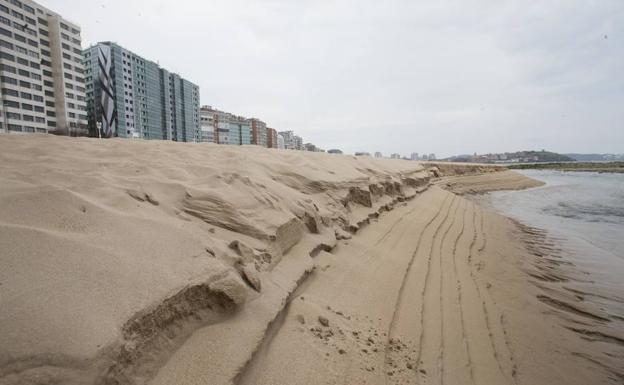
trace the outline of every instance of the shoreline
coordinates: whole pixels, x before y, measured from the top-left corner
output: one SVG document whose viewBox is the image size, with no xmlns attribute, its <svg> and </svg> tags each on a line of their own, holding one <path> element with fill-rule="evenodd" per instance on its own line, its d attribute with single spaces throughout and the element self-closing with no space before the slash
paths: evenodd
<svg viewBox="0 0 624 385">
<path fill-rule="evenodd" d="M 614 358 L 621 354 L 617 338 L 598 328 L 609 317 L 546 287 L 552 280 L 579 278 L 560 274 L 562 257 L 553 254 L 553 244 L 536 229 L 524 228 L 465 199 L 460 195 L 535 186 L 539 183 L 519 174 L 493 167 L 437 166 L 399 161 L 275 151 L 251 147 L 237 148 L 114 140 L 106 141 L 42 137 L 1 139 L 0 196 L 2 264 L 2 306 L 9 316 L 0 319 L 0 384 L 21 383 L 33 378 L 68 383 L 123 383 L 306 384 L 343 382 L 391 383 L 436 381 L 484 383 L 587 383 L 598 378 L 607 382 L 622 379 L 617 363 L 602 360 L 589 337 L 612 341 Z M 571 330 L 561 319 L 585 326 Z"/>
</svg>

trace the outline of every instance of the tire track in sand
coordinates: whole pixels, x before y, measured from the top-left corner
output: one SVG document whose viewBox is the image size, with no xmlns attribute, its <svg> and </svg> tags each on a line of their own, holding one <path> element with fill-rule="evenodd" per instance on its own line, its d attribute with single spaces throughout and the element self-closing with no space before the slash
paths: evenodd
<svg viewBox="0 0 624 385">
<path fill-rule="evenodd" d="M 452 253 L 453 269 L 456 280 L 457 296 L 458 306 L 460 317 L 461 334 L 467 360 L 467 365 L 469 369 L 470 377 L 472 383 L 475 384 L 475 380 L 472 360 L 470 350 L 470 344 L 466 333 L 465 320 L 462 299 L 462 287 L 457 268 L 457 249 L 459 242 L 465 231 L 466 215 L 468 212 L 468 206 L 466 203 L 462 217 L 462 224 L 461 229 L 454 242 Z M 471 242 L 474 242 L 474 236 Z"/>
<path fill-rule="evenodd" d="M 398 292 L 397 298 L 395 302 L 394 310 L 388 330 L 387 335 L 389 340 L 393 336 L 396 325 L 396 321 L 398 318 L 398 314 L 405 300 L 404 295 L 406 284 L 409 279 L 413 264 L 421 248 L 423 235 L 430 227 L 434 221 L 438 219 L 443 211 L 445 206 L 452 196 L 452 194 L 447 193 L 443 201 L 436 212 L 428 222 L 423 227 L 419 234 L 414 251 L 410 260 L 405 270 L 401 285 Z M 385 359 L 386 367 L 389 361 L 390 349 L 389 350 L 390 344 L 387 342 L 385 352 Z"/>
<path fill-rule="evenodd" d="M 444 352 L 445 348 L 444 337 L 444 315 L 445 311 L 444 306 L 444 296 L 443 292 L 444 282 L 443 255 L 443 247 L 446 239 L 450 231 L 454 226 L 457 213 L 461 204 L 465 200 L 459 200 L 459 202 L 456 206 L 452 216 L 450 224 L 442 236 L 440 243 L 438 256 L 439 264 L 439 293 L 440 315 L 440 338 L 438 358 L 438 365 L 440 373 L 440 384 L 444 385 Z"/>
<path fill-rule="evenodd" d="M 425 301 L 430 279 L 431 265 L 432 255 L 435 242 L 439 235 L 441 229 L 447 221 L 453 206 L 457 200 L 457 198 L 454 194 L 451 202 L 442 221 L 439 223 L 434 232 L 428 253 L 427 264 L 423 288 L 421 292 L 420 323 L 420 329 L 417 354 L 415 361 L 418 367 L 422 365 L 422 358 L 423 346 L 425 339 L 424 326 L 425 312 L 426 310 Z M 421 368 L 416 375 L 419 383 L 421 382 L 423 373 Z"/>
<path fill-rule="evenodd" d="M 504 344 L 506 348 L 510 363 L 511 373 L 506 374 L 500 359 L 501 355 L 496 346 L 494 334 L 494 330 L 488 309 L 473 269 L 471 264 L 469 268 L 469 273 L 477 293 L 479 301 L 482 305 L 484 318 L 492 351 L 493 356 L 497 363 L 499 370 L 506 378 L 508 375 L 512 382 L 516 384 L 517 365 L 515 359 L 507 334 L 504 324 L 504 316 L 502 313 L 499 318 L 499 324 Z M 473 223 L 476 223 L 476 216 L 478 211 L 480 214 L 480 235 L 478 226 L 474 226 L 474 231 L 473 242 L 470 247 L 468 260 L 472 260 L 475 254 L 474 251 L 479 235 L 483 238 L 481 246 L 476 250 L 479 254 L 486 248 L 487 240 L 484 230 L 484 214 L 483 210 L 478 209 L 475 203 L 473 203 Z"/>
</svg>

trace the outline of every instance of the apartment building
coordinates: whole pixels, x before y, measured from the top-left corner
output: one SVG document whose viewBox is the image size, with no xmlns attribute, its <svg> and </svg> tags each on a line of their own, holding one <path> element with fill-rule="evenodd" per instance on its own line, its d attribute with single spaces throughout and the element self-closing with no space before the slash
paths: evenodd
<svg viewBox="0 0 624 385">
<path fill-rule="evenodd" d="M 101 136 L 169 140 L 184 142 L 202 141 L 199 101 L 199 86 L 161 67 L 155 62 L 146 59 L 112 42 L 100 42 L 83 51 L 83 57 L 85 69 L 86 90 L 89 132 L 93 136 L 98 136 L 97 123 L 101 122 Z"/>
<path fill-rule="evenodd" d="M 210 106 L 202 106 L 200 111 L 201 115 L 202 129 L 201 141 L 213 142 L 220 144 L 242 145 L 251 144 L 252 136 L 251 131 L 250 120 L 240 116 L 213 108 Z M 211 136 L 214 139 L 210 140 Z"/>
<path fill-rule="evenodd" d="M 278 135 L 276 130 L 272 128 L 267 127 L 267 147 L 272 148 L 278 148 Z"/>
<path fill-rule="evenodd" d="M 80 27 L 52 11 L 30 0 L 0 0 L 0 132 L 21 133 L 52 133 L 68 135 L 83 135 L 87 133 L 87 119 L 85 95 L 85 81 L 83 73 Z"/>
<path fill-rule="evenodd" d="M 283 131 L 278 133 L 283 137 L 284 143 L 284 148 L 294 150 L 295 148 L 295 136 L 293 132 L 294 131 L 288 130 L 290 131 Z"/>
<path fill-rule="evenodd" d="M 278 134 L 277 137 L 277 148 L 280 149 L 285 149 L 285 140 L 283 135 L 282 134 Z"/>
<path fill-rule="evenodd" d="M 214 108 L 210 106 L 202 106 L 200 110 L 201 122 L 201 129 L 202 133 L 201 137 L 201 141 L 207 142 L 211 142 L 219 144 L 229 144 L 229 123 L 231 114 Z"/>
<path fill-rule="evenodd" d="M 250 125 L 251 135 L 251 144 L 260 145 L 258 146 L 267 147 L 267 128 L 266 123 L 256 118 L 249 118 L 248 121 Z"/>
<path fill-rule="evenodd" d="M 229 124 L 229 144 L 236 145 L 246 145 L 251 144 L 251 129 L 249 121 L 244 117 L 232 115 Z"/>
<path fill-rule="evenodd" d="M 299 150 L 305 150 L 302 137 L 300 136 L 294 135 L 293 140 L 294 138 L 294 149 Z"/>
</svg>

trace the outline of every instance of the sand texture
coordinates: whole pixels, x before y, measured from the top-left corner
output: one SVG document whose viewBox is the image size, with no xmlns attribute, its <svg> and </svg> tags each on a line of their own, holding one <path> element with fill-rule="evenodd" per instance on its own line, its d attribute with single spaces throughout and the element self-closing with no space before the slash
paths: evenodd
<svg viewBox="0 0 624 385">
<path fill-rule="evenodd" d="M 0 136 L 0 384 L 552 384 L 623 383 L 624 333 L 613 326 L 616 317 L 583 300 L 589 293 L 574 293 L 568 283 L 585 279 L 543 230 L 533 229 L 486 210 L 460 194 L 536 186 L 537 182 L 510 171 L 485 166 L 428 164 L 406 161 L 264 149 L 251 146 L 236 147 L 152 141 L 108 140 L 38 136 Z"/>
</svg>

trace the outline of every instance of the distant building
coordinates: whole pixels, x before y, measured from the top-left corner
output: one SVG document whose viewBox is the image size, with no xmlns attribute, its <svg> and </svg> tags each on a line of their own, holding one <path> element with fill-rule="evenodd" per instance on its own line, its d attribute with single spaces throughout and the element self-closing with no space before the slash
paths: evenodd
<svg viewBox="0 0 624 385">
<path fill-rule="evenodd" d="M 278 133 L 283 137 L 285 149 L 289 149 L 293 150 L 296 149 L 295 138 L 293 131 L 288 130 L 290 131 L 283 131 Z"/>
<path fill-rule="evenodd" d="M 201 120 L 201 140 L 221 144 L 229 144 L 229 121 L 232 114 L 212 108 L 211 106 L 202 106 L 200 110 Z"/>
<path fill-rule="evenodd" d="M 355 152 L 355 156 L 370 156 L 370 153 L 368 152 Z"/>
<path fill-rule="evenodd" d="M 246 118 L 215 109 L 209 106 L 203 106 L 200 111 L 202 128 L 200 137 L 202 141 L 210 141 L 211 136 L 210 132 L 212 129 L 212 142 L 220 144 L 242 145 L 251 144 L 251 136 L 250 125 Z"/>
<path fill-rule="evenodd" d="M 310 143 L 305 143 L 304 145 L 304 149 L 307 151 L 313 152 L 317 152 L 318 150 L 318 149 L 314 144 Z"/>
<path fill-rule="evenodd" d="M 302 137 L 295 135 L 293 139 L 294 139 L 294 146 L 296 150 L 304 150 L 303 140 Z"/>
<path fill-rule="evenodd" d="M 331 149 L 327 151 L 327 153 L 332 154 L 343 154 L 343 152 L 341 150 L 337 149 Z"/>
<path fill-rule="evenodd" d="M 401 155 L 397 153 L 393 153 L 392 155 L 391 153 L 391 159 L 401 159 Z"/>
<path fill-rule="evenodd" d="M 246 118 L 240 116 L 236 116 L 232 115 L 229 124 L 229 144 L 236 145 L 246 145 L 251 144 L 251 132 L 250 125 Z"/>
<path fill-rule="evenodd" d="M 60 15 L 30 0 L 0 1 L 0 133 L 55 133 L 65 135 L 87 135 L 86 89 L 82 56 L 80 27 L 64 18 Z"/>
<path fill-rule="evenodd" d="M 383 156 L 381 152 L 375 152 L 374 157 L 377 158 L 382 158 Z"/>
<path fill-rule="evenodd" d="M 434 153 L 430 153 L 432 154 L 429 154 L 428 159 L 431 160 L 435 160 L 436 158 L 435 154 Z"/>
<path fill-rule="evenodd" d="M 266 132 L 267 130 L 267 147 L 272 148 L 278 148 L 278 135 L 276 130 L 272 128 L 267 127 Z"/>
<path fill-rule="evenodd" d="M 285 141 L 283 135 L 279 134 L 277 134 L 277 148 L 280 149 L 285 149 Z"/>
<path fill-rule="evenodd" d="M 92 135 L 97 136 L 96 122 L 101 122 L 103 135 L 128 138 L 161 139 L 185 142 L 200 141 L 202 135 L 200 122 L 199 87 L 193 83 L 126 49 L 112 42 L 100 42 L 83 51 L 89 129 Z"/>
<path fill-rule="evenodd" d="M 410 159 L 414 161 L 419 160 L 419 154 L 417 153 L 412 153 Z"/>
<path fill-rule="evenodd" d="M 249 118 L 248 121 L 250 125 L 251 133 L 251 144 L 260 145 L 258 146 L 267 147 L 267 130 L 266 123 L 256 118 Z"/>
</svg>

